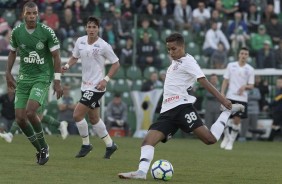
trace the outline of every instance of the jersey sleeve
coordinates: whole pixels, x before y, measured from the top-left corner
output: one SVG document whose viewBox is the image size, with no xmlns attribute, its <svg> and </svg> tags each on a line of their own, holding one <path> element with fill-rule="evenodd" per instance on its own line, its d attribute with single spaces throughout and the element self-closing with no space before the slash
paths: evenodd
<svg viewBox="0 0 282 184">
<path fill-rule="evenodd" d="M 58 49 L 60 49 L 60 44 L 58 39 L 54 31 L 50 28 L 48 28 L 47 31 L 44 32 L 47 34 L 47 42 L 50 52 L 52 52 Z"/>
<path fill-rule="evenodd" d="M 18 46 L 15 38 L 16 32 L 16 28 L 14 28 L 11 33 L 10 40 L 10 48 L 11 50 L 16 51 L 16 50 Z"/>
<path fill-rule="evenodd" d="M 204 74 L 196 60 L 192 57 L 191 56 L 191 60 L 188 63 L 188 65 L 186 65 L 186 70 L 190 72 L 189 73 L 193 74 L 197 79 L 200 78 L 205 77 L 205 74 Z"/>
<path fill-rule="evenodd" d="M 110 61 L 109 62 L 112 64 L 115 63 L 119 60 L 115 53 L 114 52 L 112 48 L 109 44 L 106 43 L 104 48 L 103 51 L 104 51 L 103 54 L 106 59 Z"/>
<path fill-rule="evenodd" d="M 80 41 L 79 37 L 76 41 L 73 49 L 72 52 L 73 57 L 78 58 L 80 58 L 79 47 L 79 43 L 80 43 L 79 39 Z"/>
</svg>

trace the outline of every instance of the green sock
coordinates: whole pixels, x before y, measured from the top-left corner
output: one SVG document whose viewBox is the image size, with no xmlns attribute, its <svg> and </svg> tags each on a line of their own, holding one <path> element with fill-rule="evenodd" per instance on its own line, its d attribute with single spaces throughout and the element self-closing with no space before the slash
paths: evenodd
<svg viewBox="0 0 282 184">
<path fill-rule="evenodd" d="M 12 123 L 12 125 L 9 132 L 13 134 L 13 136 L 18 129 L 19 131 L 19 127 L 15 121 Z"/>
<path fill-rule="evenodd" d="M 39 122 L 38 124 L 34 125 L 33 126 L 34 131 L 36 135 L 36 137 L 41 147 L 42 148 L 46 148 L 48 147 L 44 137 L 44 135 L 41 123 Z"/>
<path fill-rule="evenodd" d="M 22 126 L 21 128 L 22 132 L 26 135 L 30 142 L 31 142 L 38 152 L 40 152 L 41 148 L 41 147 L 37 139 L 33 129 L 30 123 L 27 123 L 25 127 Z"/>
<path fill-rule="evenodd" d="M 52 117 L 53 116 L 45 115 L 44 115 L 41 121 L 41 122 L 45 124 L 54 126 L 54 127 L 58 128 L 60 124 L 60 122 Z"/>
</svg>

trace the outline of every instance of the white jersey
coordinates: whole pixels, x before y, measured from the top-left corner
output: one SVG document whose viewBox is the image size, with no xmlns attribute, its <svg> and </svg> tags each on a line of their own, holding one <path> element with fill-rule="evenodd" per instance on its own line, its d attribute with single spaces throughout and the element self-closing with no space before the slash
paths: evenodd
<svg viewBox="0 0 282 184">
<path fill-rule="evenodd" d="M 188 88 L 192 87 L 199 77 L 200 78 L 205 77 L 204 73 L 203 72 L 200 68 L 197 62 L 191 55 L 187 54 L 186 55 L 186 56 L 181 58 L 178 60 L 172 60 L 172 62 L 167 71 L 164 86 L 164 90 L 162 106 L 161 113 L 162 113 L 182 104 L 193 103 L 196 101 L 196 97 L 189 95 L 187 91 Z"/>
<path fill-rule="evenodd" d="M 247 102 L 248 100 L 248 92 L 246 91 L 243 92 L 243 95 L 239 95 L 238 92 L 240 88 L 244 85 L 250 84 L 254 84 L 254 68 L 248 64 L 247 63 L 243 66 L 240 66 L 238 62 L 231 62 L 233 63 L 229 63 L 227 67 L 223 77 L 228 80 L 229 80 L 229 84 L 228 89 L 226 94 L 226 98 L 242 102 Z"/>
<path fill-rule="evenodd" d="M 82 91 L 89 90 L 99 92 L 101 92 L 96 89 L 95 88 L 100 81 L 104 78 L 104 66 L 107 59 L 111 64 L 118 62 L 118 58 L 109 44 L 99 37 L 97 41 L 90 45 L 88 44 L 87 40 L 88 36 L 86 35 L 87 36 L 79 37 L 76 42 L 73 51 L 73 57 L 82 59 L 81 60 L 82 66 L 82 80 L 81 89 Z"/>
</svg>

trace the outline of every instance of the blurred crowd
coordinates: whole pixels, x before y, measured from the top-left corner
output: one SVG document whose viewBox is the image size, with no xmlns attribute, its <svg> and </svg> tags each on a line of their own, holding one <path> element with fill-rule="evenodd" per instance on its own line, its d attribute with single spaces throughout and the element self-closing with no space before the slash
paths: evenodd
<svg viewBox="0 0 282 184">
<path fill-rule="evenodd" d="M 166 36 L 175 30 L 184 34 L 187 41 L 187 52 L 193 55 L 197 58 L 200 65 L 204 68 L 212 68 L 221 69 L 225 67 L 227 63 L 236 60 L 238 48 L 242 46 L 248 46 L 251 51 L 251 57 L 249 63 L 256 68 L 282 68 L 282 3 L 278 0 L 137 0 L 35 0 L 39 7 L 40 21 L 51 27 L 56 33 L 61 41 L 62 57 L 70 57 L 76 38 L 85 34 L 83 26 L 83 22 L 85 18 L 91 15 L 98 16 L 101 20 L 101 32 L 100 36 L 110 44 L 119 57 L 122 65 L 127 66 L 136 65 L 143 70 L 148 66 L 152 66 L 160 70 L 164 68 L 168 65 L 166 51 L 164 43 Z M 18 24 L 22 22 L 21 15 L 22 6 L 28 0 L 1 0 L 0 5 L 1 10 L 0 17 L 0 55 L 7 55 L 9 46 L 9 38 L 11 29 Z"/>
</svg>

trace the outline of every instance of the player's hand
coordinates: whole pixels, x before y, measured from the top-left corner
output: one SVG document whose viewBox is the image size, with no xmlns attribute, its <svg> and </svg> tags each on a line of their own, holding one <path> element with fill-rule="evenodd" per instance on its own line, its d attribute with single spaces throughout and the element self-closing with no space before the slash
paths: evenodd
<svg viewBox="0 0 282 184">
<path fill-rule="evenodd" d="M 53 95 L 55 95 L 56 92 L 57 99 L 61 98 L 63 95 L 63 89 L 60 84 L 60 81 L 58 80 L 54 80 L 54 86 L 53 87 L 54 91 Z"/>
<path fill-rule="evenodd" d="M 95 88 L 100 91 L 104 91 L 106 87 L 107 83 L 107 80 L 106 82 L 103 78 L 103 80 L 99 82 L 97 86 Z"/>
<path fill-rule="evenodd" d="M 16 82 L 14 78 L 10 72 L 6 72 L 6 77 L 7 87 L 8 91 L 14 91 L 16 87 Z"/>
<path fill-rule="evenodd" d="M 66 66 L 62 66 L 61 68 L 61 72 L 62 74 L 66 72 L 69 68 Z"/>
<path fill-rule="evenodd" d="M 232 108 L 232 102 L 229 100 L 227 99 L 226 98 L 222 104 L 223 105 L 228 109 L 231 110 Z"/>
<path fill-rule="evenodd" d="M 243 93 L 245 90 L 246 89 L 245 86 L 244 86 L 240 87 L 240 89 L 238 91 L 238 95 L 241 95 L 239 96 L 243 95 Z"/>
</svg>

